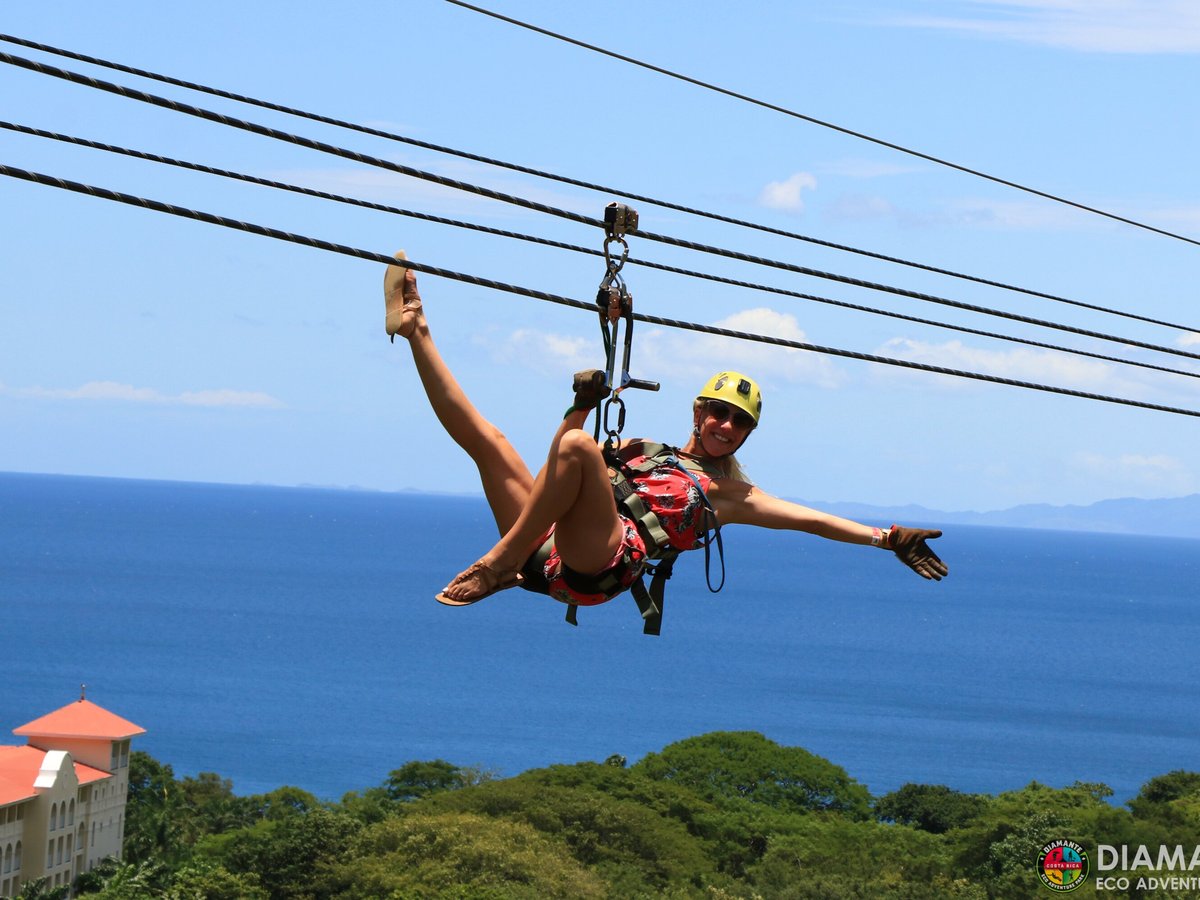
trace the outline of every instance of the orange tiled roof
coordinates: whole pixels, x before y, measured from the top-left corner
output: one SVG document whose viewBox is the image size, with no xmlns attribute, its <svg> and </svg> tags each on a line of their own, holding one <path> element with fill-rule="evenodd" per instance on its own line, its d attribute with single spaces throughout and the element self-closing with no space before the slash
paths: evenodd
<svg viewBox="0 0 1200 900">
<path fill-rule="evenodd" d="M 115 740 L 123 739 L 146 733 L 144 729 L 120 717 L 85 699 L 80 699 L 14 730 L 15 735 L 63 738 L 83 738 Z"/>
<path fill-rule="evenodd" d="M 106 778 L 112 777 L 110 773 L 92 767 L 85 764 L 73 761 L 74 767 L 78 782 L 81 786 L 93 783 Z"/>
<path fill-rule="evenodd" d="M 23 784 L 7 777 L 0 771 L 0 807 L 34 797 L 35 793 L 32 787 L 32 781 Z"/>
<path fill-rule="evenodd" d="M 46 752 L 30 746 L 0 746 L 0 802 L 10 803 L 36 796 L 33 785 L 40 769 Z"/>
<path fill-rule="evenodd" d="M 0 746 L 0 806 L 35 797 L 36 793 L 33 787 L 47 752 L 27 745 L 25 746 Z M 90 784 L 111 776 L 110 774 L 82 763 L 74 762 L 75 772 L 80 785 Z"/>
</svg>

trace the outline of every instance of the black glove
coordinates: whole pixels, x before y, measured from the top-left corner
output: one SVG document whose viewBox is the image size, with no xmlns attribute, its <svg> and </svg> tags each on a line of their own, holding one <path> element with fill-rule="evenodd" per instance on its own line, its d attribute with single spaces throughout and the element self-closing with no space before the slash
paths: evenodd
<svg viewBox="0 0 1200 900">
<path fill-rule="evenodd" d="M 903 563 L 925 579 L 939 580 L 948 574 L 948 567 L 927 545 L 926 541 L 940 537 L 943 531 L 909 528 L 893 525 L 888 536 L 887 547 L 892 550 Z"/>
<path fill-rule="evenodd" d="M 583 411 L 595 409 L 604 398 L 608 396 L 609 392 L 606 386 L 606 375 L 604 371 L 595 369 L 581 371 L 575 374 L 573 382 L 573 388 L 575 395 L 573 410 Z"/>
</svg>

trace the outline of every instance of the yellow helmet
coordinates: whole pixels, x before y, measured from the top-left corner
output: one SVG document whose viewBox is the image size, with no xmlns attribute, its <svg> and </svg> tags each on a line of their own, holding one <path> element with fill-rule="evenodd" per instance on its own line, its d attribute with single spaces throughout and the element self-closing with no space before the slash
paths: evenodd
<svg viewBox="0 0 1200 900">
<path fill-rule="evenodd" d="M 756 382 L 743 374 L 738 372 L 727 371 L 715 374 L 704 386 L 698 396 L 701 399 L 710 399 L 721 400 L 746 412 L 753 418 L 756 427 L 759 422 L 762 408 L 762 393 Z"/>
</svg>

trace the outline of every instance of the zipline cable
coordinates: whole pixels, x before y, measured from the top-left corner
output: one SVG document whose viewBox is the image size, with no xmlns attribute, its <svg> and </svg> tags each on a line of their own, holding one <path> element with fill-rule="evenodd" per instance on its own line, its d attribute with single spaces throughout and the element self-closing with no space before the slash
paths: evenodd
<svg viewBox="0 0 1200 900">
<path fill-rule="evenodd" d="M 0 53 L 0 61 L 9 64 L 203 119 L 395 172 L 595 227 L 603 225 L 600 220 L 488 188 L 400 164 L 167 98 L 6 53 Z M 648 240 L 887 293 L 1126 345 L 1199 360 L 1200 354 L 981 306 L 757 256 L 645 231 L 638 229 L 638 236 Z"/>
<path fill-rule="evenodd" d="M 527 234 L 401 208 L 187 161 L 0 120 L 0 129 L 85 147 L 298 194 L 369 209 L 593 256 L 604 256 L 604 251 Z M 1200 371 L 1187 371 L 1033 340 L 924 318 L 767 285 L 749 282 L 630 257 L 627 263 L 670 273 L 787 296 L 924 325 L 1070 354 L 1200 379 Z"/>
<path fill-rule="evenodd" d="M 1060 303 L 1188 332 L 1200 332 L 1200 328 L 1194 328 L 1131 312 L 1069 298 L 1054 294 L 825 240 L 796 232 L 671 202 L 449 147 L 392 132 L 267 101 L 14 36 L 0 33 L 0 41 L 6 42 L 171 85 L 389 140 L 553 181 L 653 205 L 823 247 Z"/>
<path fill-rule="evenodd" d="M 1093 393 L 963 370 L 954 369 L 730 329 L 634 312 L 633 318 L 646 323 L 869 362 L 1121 405 L 1200 418 L 1200 411 Z M 122 203 L 176 216 L 387 265 L 395 264 L 395 257 L 255 224 L 1 164 L 0 175 Z M 412 261 L 406 259 L 405 266 L 419 272 L 541 300 L 596 313 L 596 304 Z"/>
<path fill-rule="evenodd" d="M 1131 219 L 972 168 L 823 120 L 707 82 L 600 47 L 460 0 L 445 0 L 452 4 L 591 51 L 721 94 L 896 151 L 1086 212 L 1200 247 L 1200 240 Z"/>
</svg>

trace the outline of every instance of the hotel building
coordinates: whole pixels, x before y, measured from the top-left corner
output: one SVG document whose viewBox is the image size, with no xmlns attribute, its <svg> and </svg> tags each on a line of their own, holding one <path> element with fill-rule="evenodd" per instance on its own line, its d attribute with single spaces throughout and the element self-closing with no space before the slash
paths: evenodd
<svg viewBox="0 0 1200 900">
<path fill-rule="evenodd" d="M 144 729 L 82 698 L 12 731 L 27 740 L 23 746 L 0 746 L 0 897 L 15 897 L 26 882 L 46 877 L 49 886 L 72 885 L 74 878 L 108 856 L 121 858 L 129 780 L 128 773 L 131 738 L 144 733 Z"/>
</svg>

